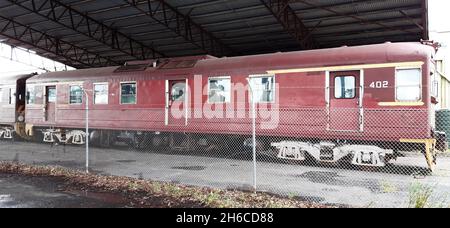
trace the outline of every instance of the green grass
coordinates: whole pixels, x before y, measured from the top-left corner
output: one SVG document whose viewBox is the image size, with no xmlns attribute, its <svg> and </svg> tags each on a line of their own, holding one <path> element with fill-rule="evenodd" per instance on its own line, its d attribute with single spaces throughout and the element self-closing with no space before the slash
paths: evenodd
<svg viewBox="0 0 450 228">
<path fill-rule="evenodd" d="M 432 196 L 434 191 L 432 187 L 424 185 L 419 183 L 415 183 L 410 187 L 409 200 L 409 207 L 412 208 L 428 208 L 430 203 L 430 200 Z"/>
<path fill-rule="evenodd" d="M 398 191 L 397 187 L 394 185 L 388 182 L 384 181 L 381 184 L 381 188 L 383 193 L 394 193 Z"/>
<path fill-rule="evenodd" d="M 439 196 L 438 197 L 435 193 L 435 186 L 432 186 L 424 184 L 419 183 L 415 183 L 411 185 L 409 192 L 409 207 L 412 208 L 449 208 L 447 197 L 443 195 Z"/>
</svg>

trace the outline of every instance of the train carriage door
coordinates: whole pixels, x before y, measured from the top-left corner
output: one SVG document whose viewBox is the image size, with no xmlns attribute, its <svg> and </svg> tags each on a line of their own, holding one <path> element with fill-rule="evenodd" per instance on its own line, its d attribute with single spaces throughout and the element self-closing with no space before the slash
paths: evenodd
<svg viewBox="0 0 450 228">
<path fill-rule="evenodd" d="M 16 122 L 23 122 L 24 120 L 25 114 L 26 94 L 26 85 L 25 80 L 22 79 L 17 81 L 16 90 Z"/>
<path fill-rule="evenodd" d="M 336 131 L 362 131 L 362 120 L 361 122 L 362 115 L 361 110 L 362 106 L 361 91 L 362 88 L 360 83 L 362 80 L 362 76 L 360 71 L 350 71 L 346 72 L 330 72 L 329 81 L 329 89 L 330 87 L 329 96 L 329 130 Z"/>
<path fill-rule="evenodd" d="M 57 99 L 56 92 L 56 86 L 48 86 L 46 87 L 45 100 L 45 121 L 47 122 L 54 123 L 56 119 L 56 97 Z"/>
<path fill-rule="evenodd" d="M 173 126 L 183 126 L 187 125 L 187 108 L 188 108 L 187 104 L 188 94 L 187 82 L 186 78 L 181 80 L 167 80 L 166 83 L 166 125 Z"/>
</svg>

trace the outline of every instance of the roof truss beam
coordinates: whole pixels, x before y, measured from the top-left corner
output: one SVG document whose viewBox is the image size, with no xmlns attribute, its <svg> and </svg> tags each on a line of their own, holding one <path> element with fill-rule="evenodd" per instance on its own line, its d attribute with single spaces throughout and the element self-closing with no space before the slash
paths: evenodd
<svg viewBox="0 0 450 228">
<path fill-rule="evenodd" d="M 207 53 L 219 57 L 229 55 L 234 55 L 235 53 L 232 49 L 225 44 L 211 33 L 207 31 L 201 26 L 197 24 L 190 18 L 189 14 L 185 15 L 183 14 L 163 0 L 146 0 L 142 1 L 136 0 L 123 0 L 142 14 L 146 15 L 152 19 L 170 30 Z M 190 12 L 192 12 L 192 8 Z"/>
<path fill-rule="evenodd" d="M 115 29 L 108 26 L 75 9 L 56 0 L 6 0 L 13 4 L 43 17 L 48 20 L 58 24 L 66 28 L 70 29 L 88 37 L 107 46 L 113 50 L 116 50 L 126 54 L 136 59 L 145 59 L 161 57 L 166 57 L 164 54 L 159 52 L 152 47 L 144 44 Z"/>
<path fill-rule="evenodd" d="M 273 15 L 289 34 L 294 37 L 303 49 L 313 49 L 318 47 L 317 42 L 313 39 L 311 31 L 306 27 L 302 20 L 293 9 L 289 6 L 290 0 L 260 0 Z"/>
<path fill-rule="evenodd" d="M 311 7 L 314 7 L 336 15 L 344 17 L 351 18 L 357 21 L 362 24 L 371 24 L 376 25 L 389 31 L 397 30 L 408 34 L 415 35 L 416 35 L 416 33 L 412 31 L 403 29 L 400 29 L 385 25 L 383 23 L 377 22 L 372 22 L 368 20 L 362 18 L 356 15 L 352 14 L 342 13 L 330 7 L 318 5 L 308 0 L 296 0 L 294 1 L 302 3 Z"/>
<path fill-rule="evenodd" d="M 74 63 L 81 66 L 81 68 L 88 67 L 96 67 L 114 65 L 119 64 L 109 58 L 103 57 L 96 53 L 90 52 L 89 50 L 82 48 L 53 36 L 47 34 L 15 21 L 6 17 L 0 16 L 3 21 L 0 24 L 0 35 L 12 39 L 57 56 L 65 59 L 64 64 L 75 67 Z"/>
<path fill-rule="evenodd" d="M 424 40 L 429 40 L 429 32 L 428 9 L 428 0 L 422 0 L 422 20 L 422 25 L 421 25 L 423 28 L 423 35 L 422 35 Z"/>
</svg>

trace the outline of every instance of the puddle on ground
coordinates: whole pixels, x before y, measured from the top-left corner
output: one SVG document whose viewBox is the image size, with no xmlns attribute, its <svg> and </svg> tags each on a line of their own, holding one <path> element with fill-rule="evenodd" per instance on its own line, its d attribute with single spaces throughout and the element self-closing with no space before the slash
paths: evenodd
<svg viewBox="0 0 450 228">
<path fill-rule="evenodd" d="M 118 160 L 115 162 L 122 163 L 134 163 L 137 161 L 135 160 Z"/>
<path fill-rule="evenodd" d="M 311 196 L 296 196 L 292 197 L 292 199 L 300 201 L 306 202 L 321 203 L 325 201 L 325 198 L 321 197 Z"/>
<path fill-rule="evenodd" d="M 295 175 L 295 177 L 308 179 L 310 182 L 335 186 L 350 187 L 350 186 L 366 188 L 367 189 L 374 193 L 382 193 L 381 185 L 378 181 L 374 180 L 367 179 L 357 180 L 349 180 L 340 175 L 336 172 L 316 171 L 309 171 L 311 172 L 306 172 L 300 175 Z"/>
<path fill-rule="evenodd" d="M 337 172 L 316 171 L 315 171 L 309 171 L 311 172 L 306 172 L 300 175 L 297 175 L 297 177 L 306 178 L 312 182 L 321 183 L 327 183 L 331 181 L 332 181 L 336 180 L 334 179 L 340 177 Z"/>
<path fill-rule="evenodd" d="M 65 191 L 65 193 L 71 194 L 77 196 L 95 200 L 100 201 L 104 203 L 118 205 L 125 205 L 127 204 L 129 200 L 117 194 L 109 193 L 88 192 L 85 191 L 69 190 L 71 191 Z"/>
<path fill-rule="evenodd" d="M 206 169 L 206 167 L 204 166 L 174 166 L 176 167 L 171 167 L 171 169 L 185 170 L 194 171 L 200 171 Z"/>
<path fill-rule="evenodd" d="M 0 195 L 0 208 L 6 208 L 10 206 L 9 204 L 13 202 L 13 200 L 11 196 L 12 195 Z"/>
<path fill-rule="evenodd" d="M 3 202 L 8 202 L 12 200 L 11 195 L 0 195 L 0 204 Z"/>
</svg>

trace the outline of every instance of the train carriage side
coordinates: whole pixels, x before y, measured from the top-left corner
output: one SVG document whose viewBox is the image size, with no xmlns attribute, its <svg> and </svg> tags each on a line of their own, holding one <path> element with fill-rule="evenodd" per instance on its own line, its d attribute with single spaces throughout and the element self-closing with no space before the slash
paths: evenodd
<svg viewBox="0 0 450 228">
<path fill-rule="evenodd" d="M 0 138 L 8 139 L 12 139 L 15 137 L 16 133 L 20 133 L 23 129 L 25 120 L 26 90 L 26 80 L 34 75 L 19 75 L 15 76 L 3 77 L 0 83 Z"/>
<path fill-rule="evenodd" d="M 271 94 L 270 98 L 257 96 L 258 101 L 256 106 L 260 114 L 266 112 L 266 120 L 258 114 L 258 136 L 268 136 L 264 140 L 269 142 L 279 150 L 278 156 L 285 159 L 304 160 L 307 153 L 319 161 L 336 162 L 345 157 L 350 158 L 353 164 L 367 166 L 384 166 L 389 160 L 398 156 L 399 150 L 422 150 L 426 156 L 428 165 L 433 168 L 435 160 L 434 154 L 433 121 L 434 111 L 431 93 L 432 76 L 434 48 L 417 43 L 405 43 L 395 44 L 388 43 L 380 45 L 300 52 L 214 60 L 208 60 L 200 64 L 198 74 L 205 77 L 204 81 L 213 81 L 217 84 L 217 78 L 227 81 L 226 76 L 232 75 L 233 84 L 237 83 L 257 81 L 256 87 L 265 88 L 256 95 Z M 244 129 L 250 132 L 249 128 L 235 125 L 233 120 L 223 124 L 221 130 L 230 126 L 234 129 Z M 203 103 L 209 102 L 205 96 Z M 247 96 L 246 104 L 251 103 Z M 203 84 L 204 88 L 211 86 Z M 250 122 L 246 121 L 247 127 Z M 211 120 L 200 120 L 206 122 Z"/>
<path fill-rule="evenodd" d="M 348 63 L 323 67 L 304 67 L 296 69 L 274 69 L 272 73 L 279 73 L 278 82 L 282 83 L 280 77 L 285 76 L 292 77 L 299 76 L 308 77 L 308 73 L 315 73 L 321 76 L 325 76 L 325 87 L 324 94 L 326 118 L 326 127 L 322 125 L 321 131 L 315 136 L 322 141 L 315 146 L 318 150 L 311 149 L 309 153 L 318 160 L 333 162 L 350 153 L 353 165 L 384 166 L 390 159 L 395 158 L 400 150 L 421 150 L 425 154 L 429 168 L 434 169 L 435 159 L 434 108 L 432 93 L 432 72 L 434 67 L 432 57 L 435 51 L 431 47 L 419 44 L 389 44 L 378 46 L 379 50 L 353 48 L 343 55 L 335 52 L 334 57 L 345 59 Z M 278 155 L 286 158 L 297 157 L 304 158 L 304 153 L 301 148 L 310 148 L 310 144 L 306 144 L 301 141 L 287 141 L 274 144 L 277 148 L 287 150 L 297 143 L 296 149 Z M 302 132 L 297 135 L 310 134 L 311 130 L 301 126 L 294 126 L 290 132 Z M 336 138 L 340 141 L 349 140 L 345 143 L 336 143 Z M 300 97 L 308 94 L 299 92 Z M 287 99 L 282 94 L 280 99 Z M 334 55 L 330 52 L 327 58 Z"/>
<path fill-rule="evenodd" d="M 210 58 L 209 56 L 199 56 L 195 57 L 176 58 L 167 60 L 143 61 L 129 63 L 125 66 L 80 70 L 68 72 L 55 72 L 37 76 L 28 82 L 28 88 L 31 92 L 31 101 L 27 108 L 28 129 L 30 133 L 41 138 L 46 142 L 56 142 L 80 144 L 84 144 L 84 133 L 86 101 L 86 95 L 89 99 L 89 122 L 92 142 L 106 146 L 116 141 L 123 141 L 135 145 L 149 139 L 149 135 L 166 131 L 181 132 L 186 131 L 186 126 L 168 124 L 166 120 L 166 85 L 167 79 L 184 83 L 192 77 L 192 67 L 199 59 Z"/>
<path fill-rule="evenodd" d="M 27 106 L 27 123 L 32 132 L 43 132 L 44 141 L 83 144 L 84 133 L 85 91 L 89 99 L 91 138 L 96 143 L 108 145 L 117 140 L 124 141 L 139 147 L 147 142 L 154 147 L 167 146 L 173 149 L 210 149 L 226 147 L 226 141 L 248 145 L 251 132 L 251 101 L 255 99 L 257 108 L 258 140 L 262 141 L 260 149 L 276 148 L 277 156 L 284 159 L 304 160 L 307 153 L 317 160 L 327 162 L 336 162 L 346 158 L 356 165 L 369 166 L 383 166 L 396 155 L 396 150 L 404 145 L 425 145 L 424 149 L 429 165 L 433 166 L 432 104 L 429 90 L 432 49 L 427 46 L 411 43 L 387 44 L 310 51 L 229 58 L 194 57 L 183 60 L 169 60 L 162 64 L 154 61 L 156 68 L 149 65 L 142 70 L 137 65 L 128 70 L 116 67 L 47 74 L 33 78 L 28 85 L 33 92 L 31 104 Z"/>
</svg>

